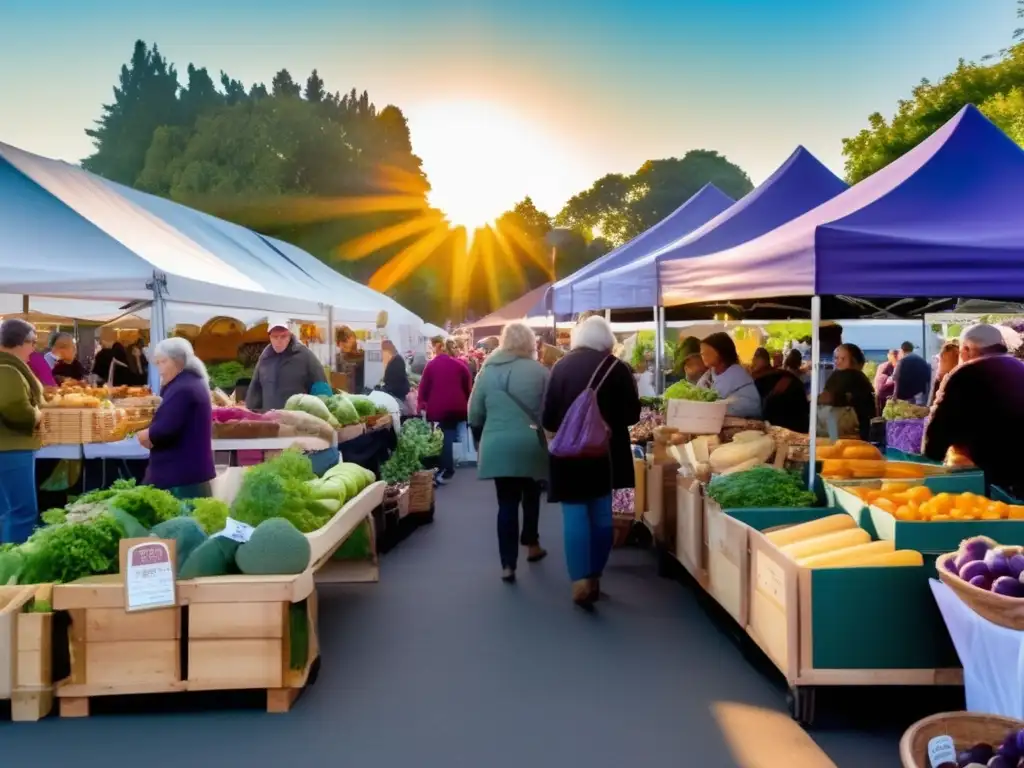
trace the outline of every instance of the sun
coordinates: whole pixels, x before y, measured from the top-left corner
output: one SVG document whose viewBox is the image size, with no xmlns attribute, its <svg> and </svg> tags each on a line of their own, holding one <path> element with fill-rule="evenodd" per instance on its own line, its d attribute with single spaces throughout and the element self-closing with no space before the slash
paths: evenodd
<svg viewBox="0 0 1024 768">
<path fill-rule="evenodd" d="M 432 103 L 410 111 L 409 122 L 414 151 L 422 158 L 425 172 L 431 184 L 430 203 L 445 214 L 453 225 L 465 227 L 469 233 L 489 224 L 526 195 L 544 196 L 546 184 L 557 176 L 558 152 L 553 143 L 535 126 L 512 111 L 492 102 L 471 100 Z"/>
</svg>

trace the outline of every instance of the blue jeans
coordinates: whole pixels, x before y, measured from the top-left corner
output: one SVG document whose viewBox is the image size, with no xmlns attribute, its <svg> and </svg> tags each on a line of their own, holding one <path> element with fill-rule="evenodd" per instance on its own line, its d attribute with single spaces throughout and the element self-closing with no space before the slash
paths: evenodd
<svg viewBox="0 0 1024 768">
<path fill-rule="evenodd" d="M 612 548 L 613 536 L 612 501 L 611 494 L 581 503 L 563 503 L 564 536 L 566 560 L 571 581 L 600 577 L 606 565 Z"/>
<path fill-rule="evenodd" d="M 539 534 L 538 530 L 541 498 L 541 488 L 539 482 L 531 478 L 504 477 L 494 479 L 498 503 L 497 529 L 500 559 L 503 568 L 516 569 L 519 545 L 530 546 L 539 544 Z M 522 537 L 519 528 L 519 512 L 521 504 L 523 512 Z"/>
<path fill-rule="evenodd" d="M 36 493 L 35 474 L 35 459 L 33 451 L 1 451 L 0 456 L 0 542 L 20 544 L 27 540 L 37 523 L 39 511 Z"/>
<path fill-rule="evenodd" d="M 441 428 L 443 435 L 443 445 L 439 462 L 439 468 L 446 476 L 450 476 L 455 472 L 454 451 L 454 445 L 457 441 L 459 430 L 459 423 L 449 424 L 442 424 Z"/>
</svg>

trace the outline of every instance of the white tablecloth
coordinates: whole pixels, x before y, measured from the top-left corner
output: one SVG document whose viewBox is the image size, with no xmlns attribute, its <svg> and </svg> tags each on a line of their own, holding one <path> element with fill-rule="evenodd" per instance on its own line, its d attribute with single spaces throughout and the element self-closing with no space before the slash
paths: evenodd
<svg viewBox="0 0 1024 768">
<path fill-rule="evenodd" d="M 35 453 L 35 458 L 44 460 L 81 459 L 83 456 L 83 446 L 79 444 L 74 445 L 52 445 L 44 446 Z"/>
<path fill-rule="evenodd" d="M 937 580 L 930 580 L 930 586 L 964 669 L 964 682 L 967 710 L 976 713 L 1000 715 L 1024 720 L 1024 632 L 998 626 L 976 614 L 948 586 Z"/>
</svg>

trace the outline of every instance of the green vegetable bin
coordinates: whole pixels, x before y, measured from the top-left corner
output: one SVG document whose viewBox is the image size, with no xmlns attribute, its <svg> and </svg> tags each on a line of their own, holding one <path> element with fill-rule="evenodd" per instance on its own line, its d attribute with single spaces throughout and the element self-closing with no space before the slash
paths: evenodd
<svg viewBox="0 0 1024 768">
<path fill-rule="evenodd" d="M 920 566 L 884 566 L 808 569 L 798 565 L 759 532 L 748 528 L 750 570 L 747 633 L 785 676 L 793 692 L 794 714 L 805 723 L 813 718 L 815 686 L 961 684 L 962 678 L 958 660 L 927 583 L 935 573 L 933 561 Z M 820 508 L 815 518 L 837 513 L 836 508 Z M 800 522 L 807 515 L 801 511 Z"/>
<path fill-rule="evenodd" d="M 900 521 L 884 510 L 868 504 L 847 490 L 851 483 L 842 483 L 837 485 L 829 484 L 825 490 L 832 503 L 850 513 L 857 523 L 871 534 L 873 539 L 893 541 L 897 549 L 911 549 L 935 556 L 956 550 L 964 539 L 980 535 L 987 536 L 1002 544 L 1024 544 L 1024 520 L 962 521 Z M 986 490 L 983 472 L 963 472 L 949 475 L 929 477 L 922 482 L 936 493 L 946 492 L 956 494 L 967 492 L 985 496 Z M 993 487 L 988 498 L 1013 503 L 1017 502 L 997 487 Z"/>
</svg>

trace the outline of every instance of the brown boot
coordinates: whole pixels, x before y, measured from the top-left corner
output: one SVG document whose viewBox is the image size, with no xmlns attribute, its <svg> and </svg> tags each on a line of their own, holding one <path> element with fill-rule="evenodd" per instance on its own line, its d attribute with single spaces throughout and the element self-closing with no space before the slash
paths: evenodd
<svg viewBox="0 0 1024 768">
<path fill-rule="evenodd" d="M 583 579 L 572 582 L 572 598 L 574 603 L 579 606 L 585 608 L 590 608 L 593 604 L 593 593 L 591 580 L 587 579 Z"/>
<path fill-rule="evenodd" d="M 546 557 L 547 551 L 538 544 L 528 545 L 527 562 L 537 562 Z"/>
</svg>

